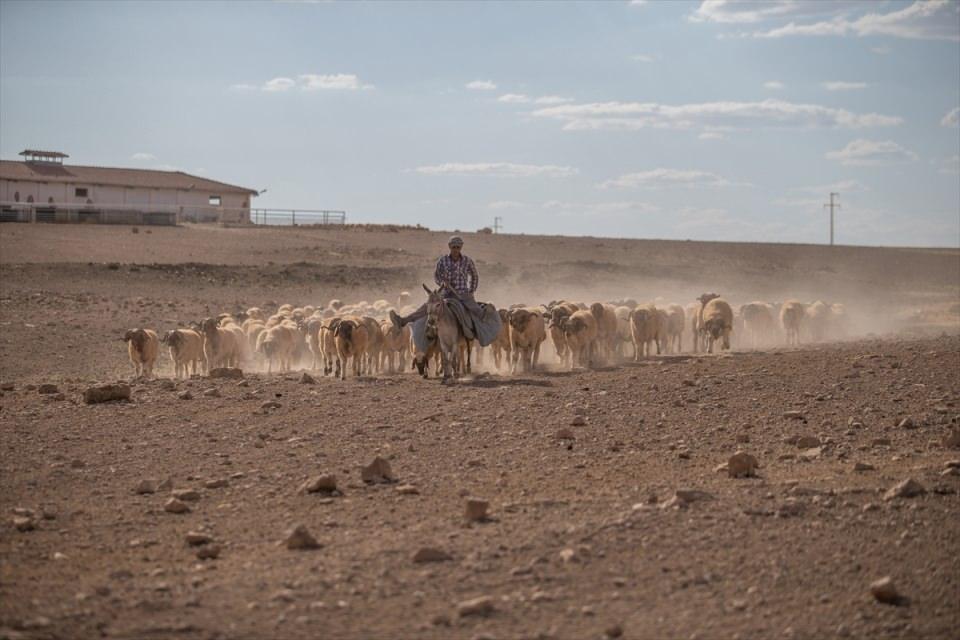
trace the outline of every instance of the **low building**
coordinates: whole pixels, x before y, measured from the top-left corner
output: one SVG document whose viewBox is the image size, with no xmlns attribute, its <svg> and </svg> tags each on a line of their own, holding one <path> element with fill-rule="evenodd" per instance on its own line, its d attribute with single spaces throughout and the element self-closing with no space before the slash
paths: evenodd
<svg viewBox="0 0 960 640">
<path fill-rule="evenodd" d="M 250 224 L 250 199 L 259 194 L 256 190 L 233 185 L 177 171 L 68 165 L 63 160 L 69 156 L 60 152 L 26 150 L 18 154 L 24 157 L 23 161 L 0 160 L 0 221 L 67 222 L 89 222 L 131 224 L 175 224 L 179 222 L 218 222 L 232 224 Z"/>
</svg>

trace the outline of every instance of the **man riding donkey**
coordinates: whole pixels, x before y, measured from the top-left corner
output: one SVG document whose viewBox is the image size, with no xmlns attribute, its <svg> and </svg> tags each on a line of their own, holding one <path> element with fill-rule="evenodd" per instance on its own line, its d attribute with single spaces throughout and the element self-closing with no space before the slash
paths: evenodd
<svg viewBox="0 0 960 640">
<path fill-rule="evenodd" d="M 456 303 L 450 305 L 450 312 L 457 318 L 461 334 L 469 341 L 477 339 L 483 347 L 493 341 L 500 329 L 500 318 L 492 304 L 478 304 L 474 297 L 479 284 L 479 275 L 473 260 L 462 253 L 463 239 L 453 235 L 448 242 L 449 254 L 439 257 L 435 268 L 434 279 L 439 288 L 432 292 L 424 285 L 430 298 L 414 312 L 402 317 L 390 310 L 390 319 L 398 329 L 409 323 L 414 323 L 414 340 L 426 351 L 424 332 L 425 322 L 417 323 L 432 313 L 443 315 L 447 307 L 436 303 L 456 300 L 465 313 L 461 315 L 456 314 Z M 447 367 L 444 366 L 444 378 L 448 377 Z"/>
</svg>

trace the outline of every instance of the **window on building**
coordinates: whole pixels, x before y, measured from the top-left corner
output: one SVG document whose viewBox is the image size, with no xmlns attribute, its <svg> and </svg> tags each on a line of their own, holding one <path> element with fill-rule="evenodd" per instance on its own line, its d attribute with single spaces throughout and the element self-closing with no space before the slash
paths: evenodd
<svg viewBox="0 0 960 640">
<path fill-rule="evenodd" d="M 76 188 L 75 191 L 75 197 L 85 198 L 88 197 L 88 189 L 86 188 Z"/>
<path fill-rule="evenodd" d="M 210 206 L 221 206 L 221 196 L 217 195 L 210 195 L 208 201 Z"/>
</svg>

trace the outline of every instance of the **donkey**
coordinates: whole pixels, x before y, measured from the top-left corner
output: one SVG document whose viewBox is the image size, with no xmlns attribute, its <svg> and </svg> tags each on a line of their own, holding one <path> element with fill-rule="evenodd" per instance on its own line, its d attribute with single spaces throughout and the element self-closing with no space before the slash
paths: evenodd
<svg viewBox="0 0 960 640">
<path fill-rule="evenodd" d="M 458 376 L 460 368 L 460 343 L 465 341 L 461 328 L 455 316 L 448 308 L 444 299 L 440 293 L 440 289 L 431 290 L 424 283 L 423 288 L 428 293 L 427 310 L 427 335 L 431 337 L 435 335 L 435 340 L 440 351 L 444 382 L 448 382 L 451 376 Z"/>
</svg>

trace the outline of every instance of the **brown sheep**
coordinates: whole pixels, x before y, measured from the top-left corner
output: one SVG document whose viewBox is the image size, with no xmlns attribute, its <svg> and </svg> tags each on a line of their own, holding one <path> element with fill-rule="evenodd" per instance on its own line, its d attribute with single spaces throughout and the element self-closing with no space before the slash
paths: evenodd
<svg viewBox="0 0 960 640">
<path fill-rule="evenodd" d="M 203 337 L 195 331 L 188 329 L 176 329 L 165 333 L 161 340 L 163 344 L 167 345 L 170 357 L 175 367 L 175 377 L 182 377 L 186 378 L 190 375 L 199 373 L 198 369 L 202 370 L 204 358 L 203 347 Z"/>
<path fill-rule="evenodd" d="M 805 307 L 801 302 L 794 300 L 785 301 L 780 311 L 780 321 L 786 336 L 787 345 L 800 345 L 800 334 L 805 318 Z"/>
<path fill-rule="evenodd" d="M 660 341 L 662 318 L 655 306 L 651 304 L 637 306 L 630 315 L 631 333 L 635 352 L 633 361 L 639 361 L 640 357 L 653 355 L 651 351 L 651 343 L 655 344 L 657 356 L 661 353 Z"/>
<path fill-rule="evenodd" d="M 366 329 L 367 339 L 364 358 L 364 370 L 367 375 L 373 375 L 379 372 L 380 368 L 380 355 L 384 345 L 384 341 L 380 324 L 375 318 L 368 316 L 362 316 L 361 319 Z"/>
<path fill-rule="evenodd" d="M 273 371 L 273 362 L 277 362 L 279 371 L 290 371 L 299 334 L 297 325 L 291 321 L 287 321 L 263 331 L 258 338 L 257 351 L 263 355 L 267 361 L 268 367 L 268 373 Z"/>
<path fill-rule="evenodd" d="M 617 336 L 617 319 L 614 305 L 599 303 L 595 303 L 590 306 L 590 311 L 594 316 L 597 326 L 596 349 L 600 357 L 609 362 L 614 358 Z"/>
<path fill-rule="evenodd" d="M 154 330 L 138 328 L 126 331 L 123 339 L 128 345 L 128 354 L 134 369 L 134 375 L 138 378 L 142 376 L 148 378 L 152 376 L 153 368 L 159 353 L 159 342 L 157 334 Z"/>
<path fill-rule="evenodd" d="M 771 306 L 763 302 L 751 302 L 740 307 L 740 314 L 743 324 L 743 345 L 756 349 L 760 346 L 771 342 L 775 331 L 775 324 Z"/>
<path fill-rule="evenodd" d="M 511 343 L 510 338 L 509 311 L 505 309 L 497 309 L 501 319 L 501 327 L 497 336 L 490 345 L 496 369 L 499 371 L 503 362 L 503 356 L 506 355 L 506 361 L 508 368 L 511 361 Z"/>
<path fill-rule="evenodd" d="M 831 311 L 829 306 L 823 302 L 818 300 L 807 307 L 805 320 L 810 336 L 814 342 L 820 342 L 826 339 L 829 331 L 829 325 L 831 321 Z"/>
<path fill-rule="evenodd" d="M 409 325 L 404 326 L 402 330 L 398 330 L 390 320 L 380 322 L 380 328 L 383 344 L 380 354 L 381 362 L 381 371 L 385 360 L 388 372 L 392 374 L 396 371 L 403 371 L 411 339 L 411 329 Z"/>
<path fill-rule="evenodd" d="M 546 332 L 542 315 L 526 308 L 519 308 L 509 311 L 509 330 L 511 353 L 511 374 L 516 373 L 518 363 L 522 371 L 526 372 L 536 368 L 539 360 L 540 345 L 546 338 Z"/>
<path fill-rule="evenodd" d="M 571 352 L 570 370 L 576 367 L 590 367 L 592 363 L 593 350 L 597 339 L 597 324 L 596 319 L 590 311 L 580 310 L 564 319 L 562 327 L 566 344 Z"/>
<path fill-rule="evenodd" d="M 686 319 L 684 310 L 682 306 L 677 304 L 672 304 L 667 307 L 667 319 L 665 335 L 666 339 L 666 349 L 667 353 L 678 353 L 682 352 L 682 338 L 685 326 Z"/>
<path fill-rule="evenodd" d="M 337 357 L 337 365 L 340 371 L 340 380 L 346 380 L 347 374 L 347 361 L 352 358 L 354 377 L 361 376 L 362 364 L 367 352 L 368 332 L 365 321 L 357 316 L 346 316 L 341 319 L 334 331 L 334 335 Z"/>
<path fill-rule="evenodd" d="M 215 318 L 206 318 L 201 323 L 200 328 L 204 339 L 205 373 L 209 373 L 210 369 L 220 367 L 234 367 L 239 365 L 239 347 L 236 343 L 236 337 L 230 329 L 219 328 L 219 320 Z"/>
</svg>

